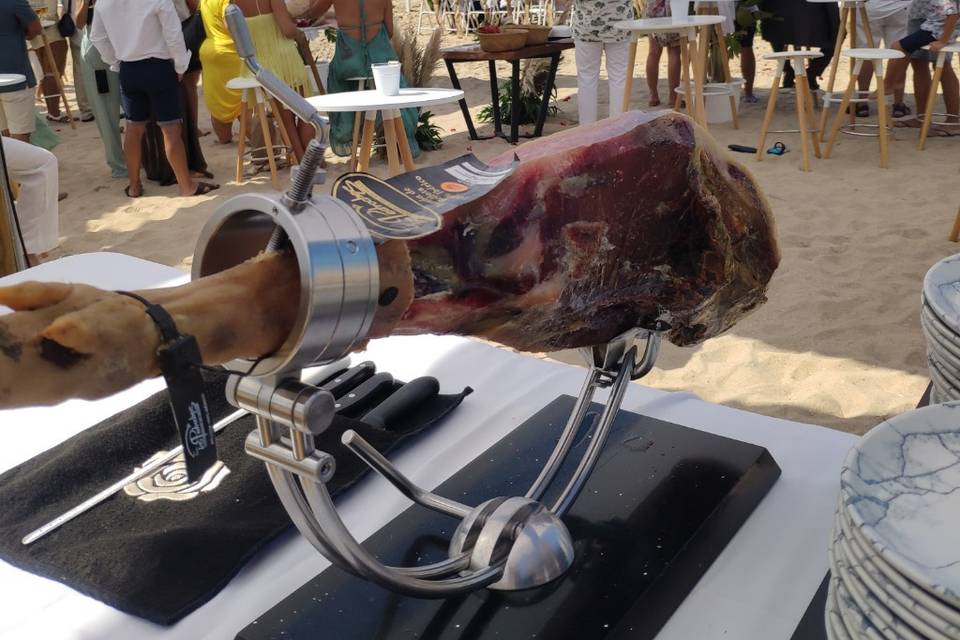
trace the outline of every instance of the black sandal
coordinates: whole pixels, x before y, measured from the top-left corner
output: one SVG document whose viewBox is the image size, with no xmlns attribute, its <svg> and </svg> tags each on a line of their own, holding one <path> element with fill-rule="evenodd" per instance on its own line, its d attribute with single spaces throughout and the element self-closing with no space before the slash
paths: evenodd
<svg viewBox="0 0 960 640">
<path fill-rule="evenodd" d="M 127 185 L 124 189 L 124 193 L 130 198 L 138 198 L 144 195 L 143 187 L 141 185 L 140 193 L 136 195 L 132 195 L 130 192 L 132 185 Z"/>
<path fill-rule="evenodd" d="M 870 116 L 870 109 L 868 104 L 864 103 L 857 103 L 855 110 L 856 117 L 861 118 L 866 118 Z"/>
<path fill-rule="evenodd" d="M 209 193 L 220 188 L 220 184 L 214 184 L 202 182 L 198 182 L 195 192 L 189 197 L 198 196 L 204 195 Z"/>
<path fill-rule="evenodd" d="M 911 110 L 906 104 L 902 103 L 893 103 L 891 114 L 893 119 L 904 119 L 912 114 Z"/>
</svg>

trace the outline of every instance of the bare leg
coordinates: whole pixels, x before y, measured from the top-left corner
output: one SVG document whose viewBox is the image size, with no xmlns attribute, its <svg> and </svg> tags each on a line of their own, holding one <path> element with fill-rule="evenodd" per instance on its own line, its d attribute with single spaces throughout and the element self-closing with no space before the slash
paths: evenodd
<svg viewBox="0 0 960 640">
<path fill-rule="evenodd" d="M 741 71 L 744 81 L 744 95 L 750 99 L 753 95 L 753 91 L 756 72 L 756 58 L 752 47 L 743 47 L 741 50 Z"/>
<path fill-rule="evenodd" d="M 679 45 L 672 45 L 667 48 L 668 58 L 668 82 L 670 90 L 670 104 L 674 104 L 677 96 L 676 91 L 680 83 L 681 71 L 681 51 Z"/>
<path fill-rule="evenodd" d="M 143 193 L 140 171 L 142 162 L 142 140 L 145 133 L 145 123 L 128 122 L 126 128 L 124 140 L 124 154 L 128 171 L 129 195 L 136 197 Z"/>
<path fill-rule="evenodd" d="M 916 104 L 915 113 L 922 114 L 926 107 L 927 97 L 930 91 L 931 79 L 929 64 L 926 60 L 920 59 L 913 59 L 910 61 L 913 71 L 914 92 Z"/>
<path fill-rule="evenodd" d="M 182 139 L 181 124 L 175 123 L 162 125 L 161 130 L 163 134 L 166 157 L 176 176 L 181 196 L 191 196 L 196 192 L 197 186 L 191 178 L 187 163 L 185 150 Z"/>
<path fill-rule="evenodd" d="M 232 129 L 233 123 L 222 122 L 212 117 L 211 118 L 211 124 L 218 141 L 222 144 L 229 144 L 232 140 Z"/>
<path fill-rule="evenodd" d="M 864 61 L 863 64 L 862 69 L 858 77 L 858 87 L 861 92 L 864 92 L 869 90 L 872 78 L 874 73 L 872 61 Z"/>
<path fill-rule="evenodd" d="M 892 59 L 888 62 L 884 84 L 885 94 L 902 95 L 905 88 L 906 72 L 911 60 L 909 55 L 903 58 Z M 898 51 L 903 51 L 898 41 L 891 48 Z M 918 109 L 923 109 L 921 105 Z"/>
<path fill-rule="evenodd" d="M 649 100 L 649 107 L 658 106 L 661 104 L 658 91 L 659 73 L 659 66 L 663 48 L 653 37 L 649 37 L 649 49 L 645 67 L 646 80 L 650 97 Z"/>
<path fill-rule="evenodd" d="M 298 162 L 302 160 L 304 149 L 299 133 L 294 114 L 285 108 L 280 108 L 280 126 L 284 127 L 290 140 L 293 150 L 294 155 Z"/>
<path fill-rule="evenodd" d="M 951 114 L 946 121 L 952 123 L 960 122 L 960 87 L 960 82 L 951 64 L 945 64 L 941 80 L 941 86 L 947 113 Z"/>
<path fill-rule="evenodd" d="M 36 51 L 45 75 L 41 83 L 42 91 L 44 96 L 51 96 L 59 93 L 59 88 L 55 78 L 52 74 L 62 74 L 66 64 L 67 45 L 65 40 L 52 42 L 48 45 L 55 61 L 56 69 L 50 69 L 46 55 L 42 49 Z M 50 97 L 45 99 L 48 114 L 55 118 L 60 117 L 60 97 Z"/>
<path fill-rule="evenodd" d="M 193 121 L 192 124 L 199 136 L 199 129 L 197 120 L 198 114 L 198 83 L 200 79 L 201 71 L 195 71 L 185 74 L 181 85 L 185 93 L 186 99 L 190 109 L 190 115 Z"/>
</svg>

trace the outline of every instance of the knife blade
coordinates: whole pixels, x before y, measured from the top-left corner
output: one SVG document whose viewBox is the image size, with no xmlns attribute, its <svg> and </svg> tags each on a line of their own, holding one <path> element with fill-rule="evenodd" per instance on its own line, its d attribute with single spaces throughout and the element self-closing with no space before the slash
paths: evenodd
<svg viewBox="0 0 960 640">
<path fill-rule="evenodd" d="M 117 481 L 60 515 L 24 536 L 21 541 L 23 545 L 28 545 L 54 531 L 63 525 L 96 506 L 120 491 L 127 485 L 151 474 L 163 467 L 182 453 L 182 445 L 176 447 L 157 459 Z M 304 382 L 313 383 L 321 379 L 328 378 L 333 371 L 342 370 L 343 365 L 349 363 L 349 358 L 322 367 L 304 376 Z M 212 430 L 216 433 L 248 414 L 247 410 L 239 409 L 215 423 Z M 369 363 L 361 363 L 356 369 Z"/>
<path fill-rule="evenodd" d="M 358 415 L 373 402 L 377 402 L 389 393 L 394 384 L 393 376 L 388 373 L 380 373 L 373 376 L 337 400 L 334 410 L 339 414 L 351 417 Z"/>
<path fill-rule="evenodd" d="M 411 380 L 371 410 L 364 414 L 361 420 L 367 424 L 383 429 L 398 422 L 401 417 L 421 404 L 439 395 L 439 381 L 433 377 L 426 376 Z"/>
</svg>

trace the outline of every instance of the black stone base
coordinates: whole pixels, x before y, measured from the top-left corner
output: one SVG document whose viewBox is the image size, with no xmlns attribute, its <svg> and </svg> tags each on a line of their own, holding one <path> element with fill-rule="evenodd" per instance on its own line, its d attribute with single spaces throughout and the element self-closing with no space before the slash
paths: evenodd
<svg viewBox="0 0 960 640">
<path fill-rule="evenodd" d="M 450 600 L 424 600 L 399 596 L 330 567 L 239 632 L 239 640 L 291 639 L 442 638 L 608 638 L 653 639 L 778 478 L 781 471 L 766 449 L 621 410 L 596 469 L 565 521 L 574 539 L 576 560 L 565 576 L 543 587 L 523 592 L 482 591 Z M 562 395 L 439 487 L 436 492 L 473 506 L 495 496 L 522 495 L 538 474 L 570 412 L 575 399 Z M 389 565 L 423 564 L 444 558 L 455 520 L 413 506 L 368 539 L 365 545 Z M 564 466 L 555 484 L 562 487 L 589 441 L 589 432 L 582 427 L 570 463 Z M 595 405 L 583 424 L 590 426 L 602 407 Z"/>
</svg>

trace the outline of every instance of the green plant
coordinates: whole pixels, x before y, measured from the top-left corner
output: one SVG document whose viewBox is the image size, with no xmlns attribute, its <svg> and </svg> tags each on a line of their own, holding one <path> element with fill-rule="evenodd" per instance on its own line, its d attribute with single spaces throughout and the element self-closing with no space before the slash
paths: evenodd
<svg viewBox="0 0 960 640">
<path fill-rule="evenodd" d="M 416 141 L 422 150 L 429 151 L 437 150 L 443 147 L 443 141 L 440 134 L 441 128 L 431 121 L 433 114 L 429 111 L 424 111 L 419 114 L 418 125 L 415 134 Z"/>
<path fill-rule="evenodd" d="M 546 81 L 547 71 L 547 65 L 537 59 L 524 66 L 519 93 L 519 124 L 531 124 L 536 122 L 542 102 L 541 98 Z M 512 111 L 511 81 L 505 81 L 499 84 L 498 93 L 498 100 L 501 123 L 506 124 L 511 123 Z M 494 119 L 494 112 L 491 104 L 481 109 L 477 118 L 482 122 L 491 123 Z M 554 116 L 559 113 L 559 109 L 555 103 L 557 87 L 553 86 L 549 99 L 552 101 L 548 108 L 547 116 Z"/>
</svg>

